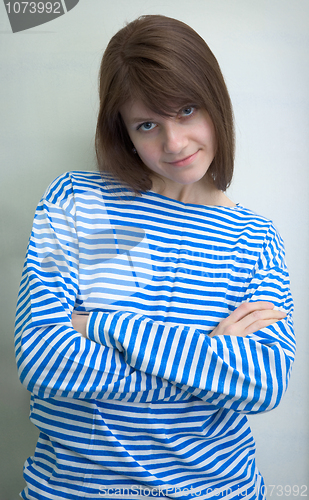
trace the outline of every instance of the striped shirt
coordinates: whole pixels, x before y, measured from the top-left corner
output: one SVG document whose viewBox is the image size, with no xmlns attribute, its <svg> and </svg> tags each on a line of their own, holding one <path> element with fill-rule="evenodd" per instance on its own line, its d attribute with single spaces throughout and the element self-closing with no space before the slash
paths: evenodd
<svg viewBox="0 0 309 500">
<path fill-rule="evenodd" d="M 20 496 L 28 500 L 157 498 L 184 499 L 265 499 L 263 480 L 255 464 L 255 444 L 245 414 L 268 411 L 277 406 L 286 390 L 295 351 L 292 316 L 293 306 L 282 240 L 272 222 L 239 205 L 232 207 L 194 205 L 172 200 L 150 191 L 137 197 L 109 177 L 89 172 L 69 172 L 56 179 L 47 190 L 37 208 L 20 287 L 16 319 L 16 355 L 20 380 L 31 393 L 30 419 L 40 431 L 35 454 L 26 461 L 23 474 L 27 485 Z M 283 320 L 246 337 L 207 335 L 244 301 L 269 300 L 288 314 Z M 89 313 L 86 339 L 73 329 L 70 318 L 73 311 Z"/>
</svg>

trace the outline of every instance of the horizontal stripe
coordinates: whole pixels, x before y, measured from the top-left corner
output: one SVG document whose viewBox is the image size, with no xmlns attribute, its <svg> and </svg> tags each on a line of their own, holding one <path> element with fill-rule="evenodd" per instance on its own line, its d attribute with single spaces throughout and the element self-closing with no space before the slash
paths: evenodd
<svg viewBox="0 0 309 500">
<path fill-rule="evenodd" d="M 27 486 L 22 493 L 23 499 L 37 499 L 116 498 L 110 493 L 101 494 L 104 488 L 127 488 L 120 498 L 130 498 L 129 490 L 135 491 L 134 498 L 146 498 L 135 488 L 148 488 L 150 498 L 190 498 L 263 499 L 263 481 L 255 465 L 255 445 L 245 414 L 268 411 L 278 405 L 287 387 L 295 352 L 292 315 L 293 306 L 282 240 L 272 222 L 241 206 L 222 207 L 185 204 L 151 192 L 136 197 L 110 177 L 88 172 L 71 172 L 58 177 L 46 191 L 37 209 L 25 262 L 17 307 L 15 346 L 20 381 L 32 392 L 30 419 L 41 431 L 34 456 L 26 461 L 24 472 Z M 244 301 L 268 300 L 287 312 L 286 319 L 246 337 L 208 336 L 215 326 Z M 74 310 L 89 313 L 87 340 L 71 327 L 71 314 Z M 156 488 L 166 492 L 159 497 Z"/>
</svg>

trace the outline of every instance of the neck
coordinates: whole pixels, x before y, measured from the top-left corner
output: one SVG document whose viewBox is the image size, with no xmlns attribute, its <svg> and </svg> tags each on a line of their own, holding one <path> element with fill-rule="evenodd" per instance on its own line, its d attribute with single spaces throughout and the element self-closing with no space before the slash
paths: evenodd
<svg viewBox="0 0 309 500">
<path fill-rule="evenodd" d="M 153 184 L 152 187 L 152 191 L 164 196 L 184 203 L 202 205 L 235 207 L 235 203 L 230 200 L 223 192 L 216 188 L 211 177 L 206 176 L 198 182 L 186 185 L 180 184 L 175 182 L 171 182 L 158 176 L 153 176 L 152 179 Z"/>
</svg>

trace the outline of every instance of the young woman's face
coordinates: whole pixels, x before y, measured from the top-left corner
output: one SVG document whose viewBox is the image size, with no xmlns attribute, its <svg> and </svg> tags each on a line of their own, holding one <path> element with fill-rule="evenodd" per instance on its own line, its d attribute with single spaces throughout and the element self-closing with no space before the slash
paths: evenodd
<svg viewBox="0 0 309 500">
<path fill-rule="evenodd" d="M 196 183 L 204 177 L 214 157 L 216 150 L 216 140 L 213 122 L 206 111 L 190 105 L 181 109 L 172 117 L 163 117 L 154 113 L 145 107 L 141 101 L 128 101 L 120 110 L 123 119 L 132 142 L 140 158 L 148 168 L 170 182 L 185 185 Z"/>
</svg>

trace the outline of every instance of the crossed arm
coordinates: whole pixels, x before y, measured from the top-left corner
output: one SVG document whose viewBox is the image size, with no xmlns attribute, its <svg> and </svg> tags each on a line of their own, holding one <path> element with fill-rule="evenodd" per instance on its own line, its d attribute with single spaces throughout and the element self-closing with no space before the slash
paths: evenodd
<svg viewBox="0 0 309 500">
<path fill-rule="evenodd" d="M 286 317 L 286 313 L 282 311 L 274 309 L 274 304 L 266 301 L 257 301 L 255 302 L 244 302 L 227 317 L 222 320 L 214 329 L 209 336 L 213 337 L 217 335 L 228 335 L 232 336 L 245 337 L 273 324 L 281 320 Z M 83 337 L 87 338 L 87 326 L 89 315 L 87 314 L 80 314 L 72 313 L 72 325 L 74 329 L 80 333 Z"/>
<path fill-rule="evenodd" d="M 99 345 L 114 349 L 120 354 L 129 366 L 140 373 L 160 378 L 187 393 L 216 406 L 228 408 L 247 413 L 269 410 L 278 404 L 285 390 L 291 365 L 291 355 L 289 347 L 279 340 L 283 323 L 272 331 L 267 329 L 263 334 L 261 329 L 281 321 L 287 315 L 275 309 L 272 303 L 265 301 L 247 303 L 245 302 L 220 323 L 209 336 L 195 328 L 181 325 L 172 325 L 154 321 L 145 316 L 124 311 L 106 312 L 94 311 L 90 313 L 89 318 L 73 316 L 74 328 L 81 331 L 82 335 Z"/>
<path fill-rule="evenodd" d="M 286 270 L 282 269 L 276 251 L 274 261 L 270 262 L 266 253 L 265 268 L 257 269 L 240 306 L 224 319 L 207 335 L 194 326 L 175 325 L 153 321 L 148 317 L 125 311 L 104 312 L 94 311 L 87 316 L 73 314 L 78 288 L 78 248 L 73 220 L 57 206 L 56 216 L 62 220 L 65 215 L 68 221 L 65 233 L 57 234 L 57 226 L 53 227 L 49 213 L 51 206 L 41 207 L 35 223 L 38 228 L 31 239 L 20 290 L 16 324 L 16 357 L 21 380 L 29 390 L 40 397 L 106 398 L 141 400 L 162 400 L 161 388 L 183 399 L 193 395 L 209 403 L 247 412 L 272 409 L 279 401 L 286 387 L 294 354 L 294 341 L 291 316 L 292 307 Z M 49 240 L 49 247 L 42 241 L 42 235 Z M 287 316 L 277 309 L 282 307 L 288 312 Z M 67 240 L 72 240 L 68 252 Z"/>
</svg>

